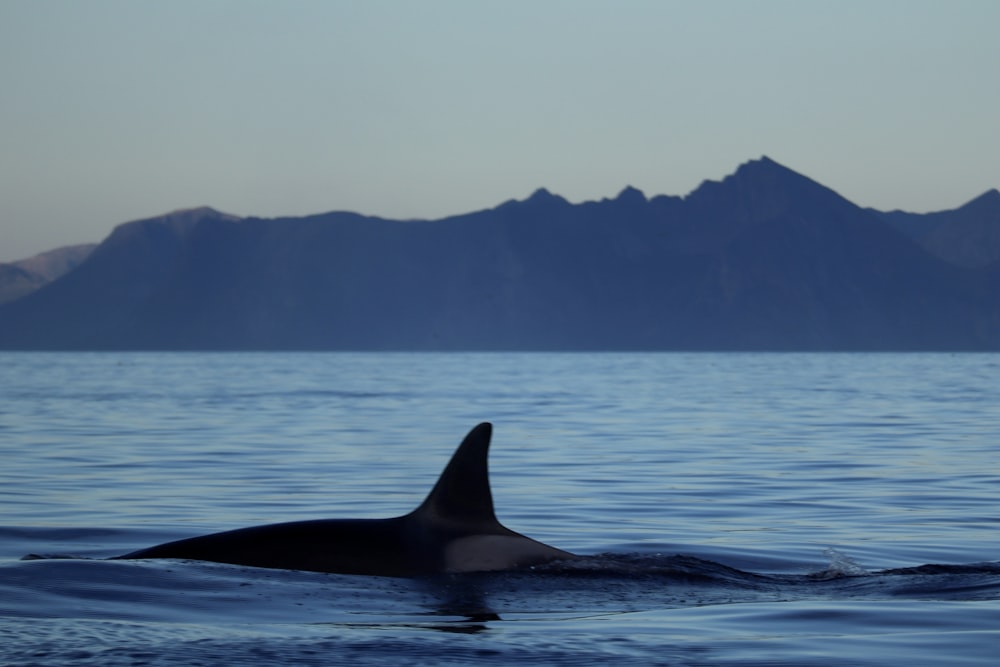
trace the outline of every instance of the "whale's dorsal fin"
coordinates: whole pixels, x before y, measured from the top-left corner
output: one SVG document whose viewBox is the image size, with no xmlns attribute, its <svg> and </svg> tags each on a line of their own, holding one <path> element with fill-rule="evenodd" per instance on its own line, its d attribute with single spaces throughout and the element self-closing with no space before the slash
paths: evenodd
<svg viewBox="0 0 1000 667">
<path fill-rule="evenodd" d="M 488 452 L 492 431 L 492 424 L 485 422 L 476 426 L 469 432 L 453 455 L 434 487 L 420 506 L 413 513 L 451 521 L 472 522 L 484 525 L 488 523 L 498 523 L 495 515 L 488 474 Z"/>
</svg>

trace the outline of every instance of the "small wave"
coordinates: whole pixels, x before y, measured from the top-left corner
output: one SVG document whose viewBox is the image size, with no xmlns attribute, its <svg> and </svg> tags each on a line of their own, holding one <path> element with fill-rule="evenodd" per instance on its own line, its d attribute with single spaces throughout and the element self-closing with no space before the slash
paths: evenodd
<svg viewBox="0 0 1000 667">
<path fill-rule="evenodd" d="M 720 563 L 691 556 L 631 553 L 618 554 L 606 553 L 572 560 L 560 561 L 533 567 L 531 571 L 548 575 L 580 578 L 595 577 L 669 580 L 691 584 L 713 584 L 750 587 L 770 580 L 769 576 L 740 570 Z"/>
<path fill-rule="evenodd" d="M 870 572 L 860 565 L 853 559 L 849 556 L 831 547 L 823 551 L 830 559 L 830 564 L 826 569 L 809 575 L 811 579 L 818 580 L 833 579 L 845 577 L 862 576 L 870 574 Z"/>
<path fill-rule="evenodd" d="M 777 593 L 797 598 L 870 597 L 925 596 L 934 599 L 1000 599 L 1000 562 L 965 564 L 926 564 L 918 566 L 869 571 L 841 552 L 829 548 L 830 565 L 823 570 L 801 574 L 785 573 L 759 573 L 741 570 L 718 562 L 685 555 L 633 554 L 607 553 L 530 568 L 530 572 L 570 580 L 628 580 L 663 587 L 724 591 L 738 598 L 743 595 L 750 599 L 763 592 Z"/>
<path fill-rule="evenodd" d="M 971 574 L 1000 575 L 1000 562 L 986 562 L 963 565 L 935 564 L 928 564 L 914 567 L 898 568 L 884 570 L 879 574 L 900 575 L 966 575 Z"/>
</svg>

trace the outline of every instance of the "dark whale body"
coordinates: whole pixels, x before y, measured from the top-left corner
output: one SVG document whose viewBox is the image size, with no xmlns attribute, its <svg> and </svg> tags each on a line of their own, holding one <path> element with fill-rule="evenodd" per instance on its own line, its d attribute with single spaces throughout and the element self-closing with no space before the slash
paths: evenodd
<svg viewBox="0 0 1000 667">
<path fill-rule="evenodd" d="M 116 557 L 120 559 L 187 559 L 258 567 L 336 573 L 406 577 L 446 573 L 505 570 L 576 557 L 569 553 L 525 537 L 501 525 L 495 516 L 488 475 L 487 456 L 492 430 L 490 423 L 482 423 L 467 434 L 423 504 L 409 514 L 389 519 L 339 519 L 302 521 L 250 527 L 170 542 Z"/>
</svg>

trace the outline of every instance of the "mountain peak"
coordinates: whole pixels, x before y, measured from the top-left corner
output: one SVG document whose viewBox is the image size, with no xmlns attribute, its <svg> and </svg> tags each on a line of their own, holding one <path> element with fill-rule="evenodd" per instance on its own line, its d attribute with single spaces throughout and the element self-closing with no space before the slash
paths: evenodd
<svg viewBox="0 0 1000 667">
<path fill-rule="evenodd" d="M 526 201 L 536 203 L 545 202 L 566 201 L 561 197 L 554 194 L 544 187 L 538 187 L 529 197 Z"/>
<path fill-rule="evenodd" d="M 783 200 L 786 205 L 795 202 L 811 201 L 818 197 L 846 202 L 839 194 L 817 182 L 765 156 L 760 158 L 743 163 L 731 174 L 719 181 L 704 181 L 689 197 L 715 196 L 720 191 L 730 190 L 732 195 L 741 198 L 752 194 L 753 199 L 758 201 L 763 197 Z"/>
<path fill-rule="evenodd" d="M 236 221 L 240 220 L 239 216 L 224 213 L 208 206 L 195 207 L 178 209 L 170 212 L 160 217 L 169 220 L 177 220 L 192 221 L 204 218 L 209 218 Z"/>
<path fill-rule="evenodd" d="M 987 191 L 958 208 L 958 210 L 969 212 L 974 212 L 983 214 L 996 213 L 1000 214 L 1000 191 L 994 188 Z"/>
<path fill-rule="evenodd" d="M 526 199 L 522 202 L 517 203 L 533 206 L 547 206 L 545 207 L 570 205 L 568 201 L 559 195 L 554 194 L 544 187 L 539 187 Z"/>
<path fill-rule="evenodd" d="M 731 177 L 738 178 L 794 178 L 806 180 L 811 182 L 810 179 L 764 155 L 758 159 L 748 161 L 740 165 Z"/>
<path fill-rule="evenodd" d="M 644 204 L 647 202 L 647 198 L 642 191 L 628 184 L 617 196 L 615 200 L 620 203 L 629 203 Z"/>
<path fill-rule="evenodd" d="M 832 190 L 782 165 L 766 156 L 742 164 L 731 174 L 718 181 L 706 180 L 682 200 L 691 207 L 687 216 L 712 218 L 722 221 L 715 229 L 715 235 L 707 234 L 707 228 L 691 232 L 694 237 L 729 238 L 740 233 L 747 225 L 789 216 L 815 224 L 820 210 L 824 219 L 830 220 L 836 217 L 850 216 L 857 207 Z"/>
</svg>

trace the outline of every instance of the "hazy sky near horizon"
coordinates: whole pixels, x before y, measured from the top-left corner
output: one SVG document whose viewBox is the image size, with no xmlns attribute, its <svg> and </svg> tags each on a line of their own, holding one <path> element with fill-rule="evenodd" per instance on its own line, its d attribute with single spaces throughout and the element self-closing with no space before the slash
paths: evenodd
<svg viewBox="0 0 1000 667">
<path fill-rule="evenodd" d="M 700 0 L 448 0 L 398 1 L 120 0 L 0 0 L 0 261 L 14 260 L 62 245 L 101 240 L 120 222 L 205 204 L 236 215 L 279 216 L 346 210 L 397 218 L 432 218 L 486 208 L 544 186 L 574 202 L 613 196 L 628 184 L 654 194 L 686 194 L 705 179 L 718 180 L 749 159 L 767 156 L 832 188 L 859 205 L 919 212 L 953 208 L 1000 184 L 999 2 L 995 0 Z"/>
</svg>

